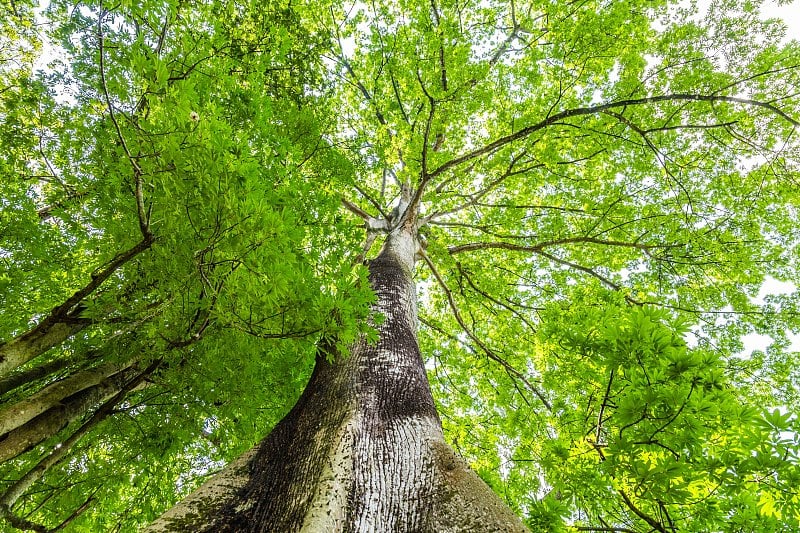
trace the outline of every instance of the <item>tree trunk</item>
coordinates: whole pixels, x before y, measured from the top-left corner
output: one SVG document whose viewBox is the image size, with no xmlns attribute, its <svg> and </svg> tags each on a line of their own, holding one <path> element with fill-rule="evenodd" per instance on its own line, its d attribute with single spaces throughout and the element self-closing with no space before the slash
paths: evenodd
<svg viewBox="0 0 800 533">
<path fill-rule="evenodd" d="M 147 531 L 281 532 L 388 531 L 481 531 L 526 531 L 521 522 L 445 442 L 416 339 L 416 296 L 412 276 L 417 243 L 409 230 L 392 232 L 379 256 L 370 263 L 370 283 L 378 299 L 373 309 L 386 318 L 378 327 L 379 341 L 373 345 L 363 341 L 354 345 L 349 356 L 329 361 L 331 346 L 320 345 L 313 375 L 297 404 L 268 437 L 153 523 Z"/>
<path fill-rule="evenodd" d="M 17 402 L 11 403 L 0 408 L 0 436 L 22 426 L 52 408 L 60 404 L 63 399 L 102 382 L 111 376 L 135 364 L 138 360 L 135 358 L 123 363 L 114 362 L 101 364 L 90 369 L 80 371 L 61 380 L 53 382 L 37 392 Z"/>
<path fill-rule="evenodd" d="M 77 320 L 73 322 L 56 322 L 52 324 L 40 324 L 23 334 L 5 343 L 0 344 L 0 376 L 5 376 L 23 364 L 46 352 L 55 346 L 59 345 L 88 326 L 89 320 Z"/>
<path fill-rule="evenodd" d="M 127 382 L 134 378 L 138 372 L 136 368 L 128 368 L 96 384 L 62 399 L 46 411 L 19 427 L 0 437 L 0 463 L 18 456 L 28 451 L 41 442 L 55 435 L 69 424 L 83 416 L 95 406 L 109 399 L 121 391 Z"/>
<path fill-rule="evenodd" d="M 24 371 L 17 372 L 0 379 L 0 396 L 4 395 L 24 385 L 31 383 L 48 376 L 73 364 L 76 361 L 72 358 L 60 357 Z"/>
</svg>

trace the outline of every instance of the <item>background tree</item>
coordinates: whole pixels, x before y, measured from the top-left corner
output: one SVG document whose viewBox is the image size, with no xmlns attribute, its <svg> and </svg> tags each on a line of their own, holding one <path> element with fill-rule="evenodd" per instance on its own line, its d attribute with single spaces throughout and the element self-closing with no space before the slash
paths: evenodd
<svg viewBox="0 0 800 533">
<path fill-rule="evenodd" d="M 129 529 L 145 524 L 217 466 L 249 448 L 291 407 L 308 377 L 318 340 L 346 347 L 371 328 L 361 325 L 371 298 L 361 264 L 379 233 L 360 219 L 387 220 L 405 189 L 428 247 L 417 273 L 421 346 L 446 439 L 532 529 L 600 531 L 792 531 L 798 528 L 797 370 L 786 332 L 798 332 L 796 293 L 755 299 L 766 278 L 797 283 L 797 42 L 785 42 L 781 23 L 759 19 L 757 3 L 714 2 L 702 21 L 693 8 L 648 2 L 344 4 L 191 4 L 156 1 L 137 5 L 54 2 L 38 19 L 30 2 L 10 2 L 2 31 L 2 206 L 0 244 L 3 319 L 0 323 L 0 423 L 4 514 L 18 528 Z M 57 42 L 63 74 L 41 74 L 33 66 L 43 42 Z M 767 351 L 742 355 L 741 336 L 755 331 L 775 339 Z"/>
</svg>

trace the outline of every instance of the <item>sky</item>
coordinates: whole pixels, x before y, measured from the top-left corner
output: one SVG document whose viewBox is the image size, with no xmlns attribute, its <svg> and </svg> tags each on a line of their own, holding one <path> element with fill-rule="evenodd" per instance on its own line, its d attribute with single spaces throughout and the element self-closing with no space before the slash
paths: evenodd
<svg viewBox="0 0 800 533">
<path fill-rule="evenodd" d="M 795 0 L 788 5 L 780 6 L 774 1 L 765 2 L 762 8 L 762 14 L 767 18 L 780 18 L 785 21 L 789 29 L 787 37 L 791 38 L 800 39 L 800 0 Z"/>
<path fill-rule="evenodd" d="M 800 0 L 795 0 L 787 5 L 779 6 L 777 1 L 766 1 L 762 6 L 762 17 L 767 18 L 782 18 L 788 27 L 787 39 L 800 39 Z M 779 282 L 773 279 L 767 279 L 756 299 L 762 301 L 767 294 L 783 294 L 793 292 L 796 288 L 793 284 Z M 744 353 L 750 353 L 754 350 L 764 350 L 772 340 L 768 336 L 752 333 L 741 338 L 745 345 Z M 791 349 L 795 351 L 800 351 L 800 334 L 789 334 L 792 342 Z"/>
</svg>

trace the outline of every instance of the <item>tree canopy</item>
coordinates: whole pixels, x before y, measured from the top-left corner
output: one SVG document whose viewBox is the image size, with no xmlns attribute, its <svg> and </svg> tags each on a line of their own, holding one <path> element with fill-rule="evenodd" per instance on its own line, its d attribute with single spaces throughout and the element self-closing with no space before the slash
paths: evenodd
<svg viewBox="0 0 800 533">
<path fill-rule="evenodd" d="M 800 285 L 800 143 L 800 46 L 780 20 L 762 18 L 758 1 L 716 0 L 706 6 L 657 0 L 312 2 L 142 0 L 138 2 L 4 0 L 0 34 L 0 511 L 9 525 L 23 530 L 132 531 L 148 523 L 209 475 L 260 439 L 290 409 L 308 379 L 319 341 L 345 348 L 360 336 L 376 336 L 366 319 L 372 299 L 363 262 L 377 251 L 375 221 L 386 221 L 401 198 L 414 204 L 426 250 L 416 269 L 421 347 L 447 440 L 533 531 L 572 531 L 797 531 L 800 527 L 799 366 L 788 335 L 800 332 L 798 291 L 761 296 L 766 280 Z M 756 332 L 773 340 L 764 350 L 745 351 L 742 337 Z"/>
</svg>

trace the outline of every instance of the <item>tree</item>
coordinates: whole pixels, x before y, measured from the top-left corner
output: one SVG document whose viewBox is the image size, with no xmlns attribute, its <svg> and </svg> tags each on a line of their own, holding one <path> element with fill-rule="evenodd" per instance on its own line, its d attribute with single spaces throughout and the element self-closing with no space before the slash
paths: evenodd
<svg viewBox="0 0 800 533">
<path fill-rule="evenodd" d="M 798 283 L 797 141 L 800 50 L 778 21 L 761 21 L 757 3 L 714 2 L 700 21 L 693 8 L 650 2 L 338 4 L 186 3 L 155 0 L 136 5 L 54 2 L 39 16 L 30 2 L 11 2 L 3 24 L 0 253 L 3 259 L 0 375 L 0 506 L 6 520 L 18 529 L 128 530 L 145 525 L 222 464 L 240 456 L 152 527 L 325 530 L 343 522 L 354 529 L 508 530 L 525 526 L 536 531 L 792 531 L 799 527 L 797 366 L 786 335 L 799 330 L 796 292 L 756 298 L 766 279 Z M 46 43 L 54 43 L 63 74 L 42 74 L 33 62 Z M 754 332 L 773 337 L 768 350 L 743 354 L 742 336 Z"/>
</svg>

